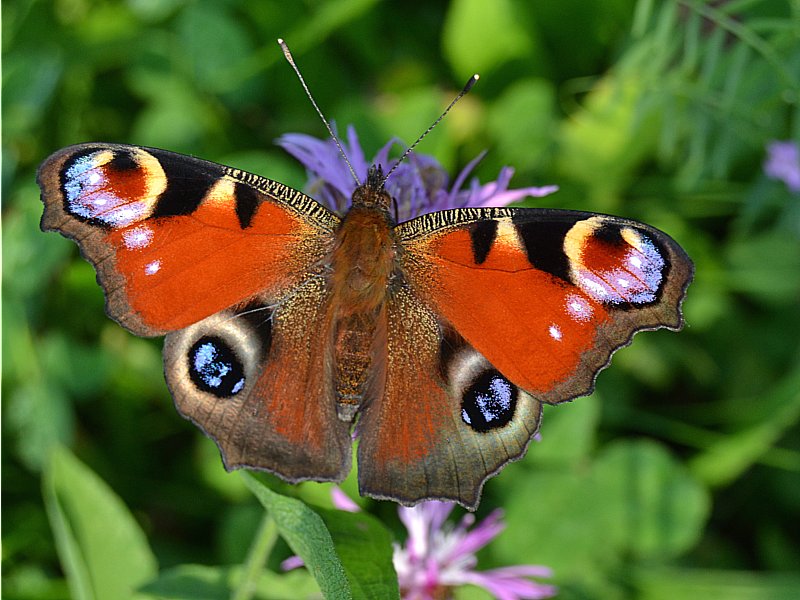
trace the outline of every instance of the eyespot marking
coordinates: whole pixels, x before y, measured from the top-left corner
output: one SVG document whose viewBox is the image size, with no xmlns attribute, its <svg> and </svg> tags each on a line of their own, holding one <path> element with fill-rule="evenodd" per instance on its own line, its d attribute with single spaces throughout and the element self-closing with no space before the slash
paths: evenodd
<svg viewBox="0 0 800 600">
<path fill-rule="evenodd" d="M 617 305 L 631 304 L 640 305 L 656 302 L 661 289 L 666 280 L 667 260 L 662 251 L 646 233 L 636 228 L 611 221 L 606 217 L 597 216 L 577 222 L 565 237 L 565 252 L 569 256 L 573 281 L 592 299 L 606 304 Z"/>
<path fill-rule="evenodd" d="M 163 170 L 155 158 L 143 150 L 134 149 L 116 150 L 98 148 L 83 151 L 70 158 L 65 164 L 61 172 L 61 189 L 64 196 L 64 207 L 66 212 L 78 218 L 115 228 L 121 228 L 143 220 L 151 215 L 156 205 L 158 197 L 166 186 Z"/>
<path fill-rule="evenodd" d="M 476 431 L 484 432 L 504 426 L 512 420 L 516 408 L 518 392 L 517 388 L 495 369 L 489 369 L 480 374 L 464 393 L 462 400 L 462 409 L 461 414 L 463 421 Z"/>
<path fill-rule="evenodd" d="M 188 370 L 190 378 L 199 389 L 220 398 L 227 398 L 235 395 L 242 390 L 246 382 L 244 368 L 242 363 L 228 343 L 223 338 L 216 336 L 204 336 L 195 342 L 190 349 L 187 356 L 188 362 Z"/>
</svg>

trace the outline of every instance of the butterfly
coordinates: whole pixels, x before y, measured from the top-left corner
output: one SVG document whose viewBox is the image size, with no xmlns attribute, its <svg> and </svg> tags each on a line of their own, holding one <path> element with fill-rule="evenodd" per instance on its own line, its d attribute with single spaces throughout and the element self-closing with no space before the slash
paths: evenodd
<svg viewBox="0 0 800 600">
<path fill-rule="evenodd" d="M 41 226 L 77 241 L 84 257 L 95 267 L 109 316 L 137 336 L 164 336 L 164 373 L 178 411 L 217 443 L 227 470 L 244 467 L 269 471 L 288 481 L 342 481 L 350 470 L 354 433 L 357 437 L 358 479 L 361 494 L 410 504 L 429 499 L 452 500 L 474 510 L 486 480 L 523 455 L 539 427 L 543 403 L 557 404 L 591 392 L 597 372 L 641 329 L 682 328 L 681 303 L 693 275 L 693 264 L 678 244 L 662 231 L 635 221 L 595 213 L 533 208 L 466 208 L 429 213 L 397 224 L 379 167 L 354 192 L 349 212 L 339 216 L 305 194 L 274 181 L 230 167 L 158 149 L 106 143 L 89 143 L 64 148 L 46 159 L 37 172 L 44 208 Z"/>
</svg>

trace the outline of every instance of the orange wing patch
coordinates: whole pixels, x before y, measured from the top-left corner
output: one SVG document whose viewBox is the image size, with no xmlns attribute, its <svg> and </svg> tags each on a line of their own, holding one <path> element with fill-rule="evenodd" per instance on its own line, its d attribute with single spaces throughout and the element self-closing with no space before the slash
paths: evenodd
<svg viewBox="0 0 800 600">
<path fill-rule="evenodd" d="M 521 262 L 527 260 L 518 252 L 508 253 L 505 262 L 503 253 L 493 251 L 485 264 L 477 267 L 431 258 L 437 265 L 432 275 L 435 285 L 425 285 L 425 278 L 416 279 L 446 321 L 453 324 L 467 341 L 490 360 L 495 367 L 513 382 L 531 393 L 543 393 L 571 375 L 579 364 L 581 353 L 594 346 L 598 325 L 608 319 L 606 309 L 578 289 L 565 285 L 553 276 L 530 267 L 519 269 Z M 444 238 L 432 248 L 449 242 Z"/>
<path fill-rule="evenodd" d="M 288 211 L 273 203 L 264 202 L 259 206 L 250 228 L 242 231 L 235 214 L 227 203 L 219 200 L 202 204 L 192 215 L 165 217 L 110 232 L 106 239 L 107 244 L 117 249 L 115 269 L 127 280 L 124 293 L 131 310 L 152 328 L 163 331 L 180 329 L 265 290 L 272 290 L 275 296 L 296 283 L 306 267 L 325 253 L 325 245 L 314 230 Z M 311 248 L 307 238 L 317 239 L 317 248 L 311 257 L 301 252 Z M 109 296 L 112 304 L 123 290 L 111 290 Z"/>
</svg>

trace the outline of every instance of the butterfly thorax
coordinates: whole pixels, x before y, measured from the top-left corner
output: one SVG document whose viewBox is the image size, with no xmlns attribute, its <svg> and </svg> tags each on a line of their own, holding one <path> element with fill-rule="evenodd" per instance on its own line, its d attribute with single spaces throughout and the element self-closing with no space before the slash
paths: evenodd
<svg viewBox="0 0 800 600">
<path fill-rule="evenodd" d="M 388 197 L 385 193 L 363 185 L 354 195 L 354 206 L 345 217 L 336 235 L 336 241 L 331 258 L 331 303 L 338 415 L 344 420 L 350 421 L 364 399 L 368 373 L 376 373 L 384 362 L 386 349 L 385 304 L 389 282 L 396 265 L 396 241 L 394 237 L 392 220 L 382 196 Z M 363 191 L 363 203 L 355 198 Z"/>
</svg>

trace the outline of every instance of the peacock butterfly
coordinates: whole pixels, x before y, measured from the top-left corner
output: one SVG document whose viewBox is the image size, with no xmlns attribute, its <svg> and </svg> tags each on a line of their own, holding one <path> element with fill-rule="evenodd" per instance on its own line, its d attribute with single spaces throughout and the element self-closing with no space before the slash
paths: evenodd
<svg viewBox="0 0 800 600">
<path fill-rule="evenodd" d="M 37 174 L 45 209 L 40 226 L 76 240 L 105 292 L 107 314 L 139 336 L 164 336 L 164 372 L 178 411 L 218 443 L 226 469 L 243 467 L 267 470 L 289 481 L 341 481 L 351 468 L 352 430 L 358 435 L 358 475 L 361 494 L 410 504 L 429 499 L 448 499 L 476 508 L 484 482 L 510 461 L 520 458 L 539 427 L 543 403 L 557 404 L 591 392 L 597 373 L 639 330 L 682 327 L 680 306 L 694 269 L 683 249 L 665 233 L 636 221 L 593 213 L 531 208 L 469 208 L 433 212 L 397 224 L 380 167 L 374 167 L 352 196 L 352 208 L 340 216 L 304 194 L 275 181 L 218 164 L 162 150 L 120 144 L 90 143 L 63 148 L 45 160 Z"/>
</svg>

